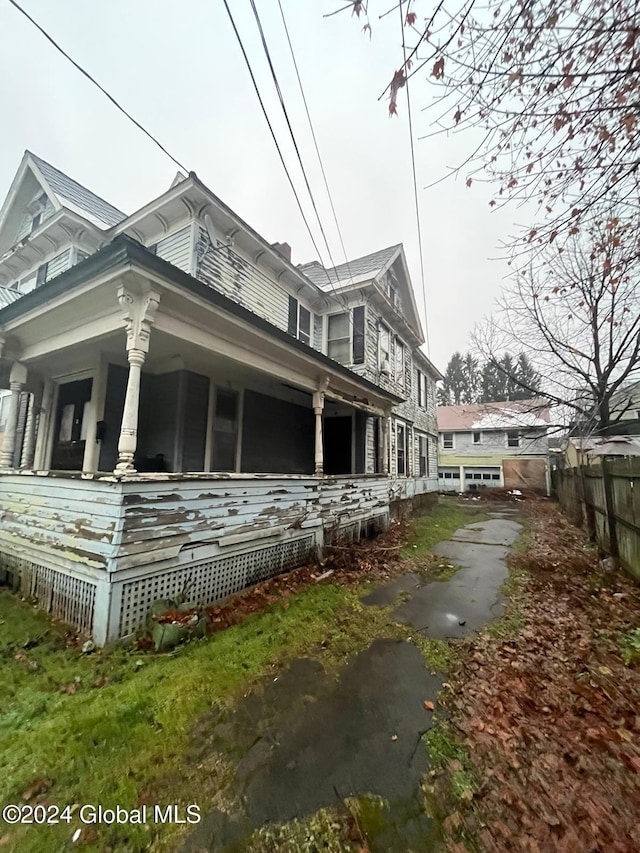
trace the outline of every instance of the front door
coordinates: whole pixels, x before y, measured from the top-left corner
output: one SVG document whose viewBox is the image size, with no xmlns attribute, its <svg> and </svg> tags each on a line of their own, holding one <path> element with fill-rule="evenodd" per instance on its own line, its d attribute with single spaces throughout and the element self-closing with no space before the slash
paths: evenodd
<svg viewBox="0 0 640 853">
<path fill-rule="evenodd" d="M 51 470 L 75 471 L 82 470 L 85 446 L 86 419 L 85 415 L 86 405 L 91 398 L 92 384 L 92 379 L 86 379 L 66 383 L 60 386 L 59 392 L 51 466 Z"/>
<path fill-rule="evenodd" d="M 326 417 L 323 422 L 324 438 L 324 473 L 329 475 L 348 474 L 352 473 L 352 416 Z"/>
</svg>

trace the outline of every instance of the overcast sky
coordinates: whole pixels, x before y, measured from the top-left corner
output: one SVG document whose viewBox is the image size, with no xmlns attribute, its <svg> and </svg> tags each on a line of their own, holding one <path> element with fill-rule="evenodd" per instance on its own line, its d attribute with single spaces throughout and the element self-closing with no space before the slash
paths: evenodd
<svg viewBox="0 0 640 853">
<path fill-rule="evenodd" d="M 221 0 L 114 0 L 100 4 L 77 0 L 22 0 L 24 6 L 49 33 L 182 162 L 267 240 L 291 243 L 294 264 L 313 260 L 315 252 L 282 169 Z M 404 91 L 399 100 L 399 118 L 389 119 L 386 101 L 377 101 L 400 59 L 399 22 L 376 27 L 371 41 L 347 12 L 327 19 L 322 14 L 335 9 L 340 0 L 282 0 L 348 256 L 356 257 L 396 243 L 404 242 L 420 312 L 423 304 Z M 0 138 L 0 195 L 4 196 L 27 147 L 129 214 L 166 190 L 178 168 L 94 88 L 5 0 L 0 0 L 0 97 L 3 117 Z M 466 348 L 470 330 L 490 309 L 508 271 L 497 247 L 513 230 L 514 210 L 489 211 L 490 189 L 478 183 L 467 190 L 463 176 L 426 191 L 424 187 L 464 160 L 474 141 L 459 135 L 453 139 L 438 137 L 416 143 L 419 197 L 422 221 L 431 360 L 443 371 L 453 350 Z M 318 168 L 276 0 L 256 0 L 276 68 L 336 264 L 344 260 Z M 229 0 L 289 165 L 303 200 L 304 190 L 247 0 Z M 430 131 L 421 109 L 432 95 L 426 75 L 412 79 L 415 136 Z M 316 242 L 328 261 L 316 226 Z"/>
</svg>

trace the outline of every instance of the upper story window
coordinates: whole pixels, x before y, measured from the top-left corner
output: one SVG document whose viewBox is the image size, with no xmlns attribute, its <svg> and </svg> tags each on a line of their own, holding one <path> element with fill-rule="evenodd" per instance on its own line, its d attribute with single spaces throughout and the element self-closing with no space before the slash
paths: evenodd
<svg viewBox="0 0 640 853">
<path fill-rule="evenodd" d="M 396 339 L 395 362 L 395 367 L 396 381 L 403 386 L 405 382 L 405 348 L 403 343 L 398 339 Z"/>
<path fill-rule="evenodd" d="M 327 319 L 327 356 L 343 364 L 363 364 L 365 355 L 365 311 L 364 306 L 358 306 L 350 311 L 329 315 Z"/>
<path fill-rule="evenodd" d="M 520 446 L 520 434 L 518 430 L 511 430 L 507 432 L 507 446 L 516 448 Z"/>
<path fill-rule="evenodd" d="M 454 432 L 443 432 L 442 435 L 442 443 L 443 449 L 454 449 Z"/>
<path fill-rule="evenodd" d="M 419 407 L 427 409 L 427 383 L 426 376 L 419 368 L 416 372 L 417 376 L 416 389 L 417 387 L 417 402 Z"/>
<path fill-rule="evenodd" d="M 379 369 L 388 375 L 390 372 L 390 330 L 385 326 L 380 324 L 378 331 L 378 361 Z"/>
<path fill-rule="evenodd" d="M 289 295 L 288 332 L 290 334 L 311 347 L 312 321 L 312 316 L 310 311 L 302 305 L 293 297 Z"/>
<path fill-rule="evenodd" d="M 482 433 L 480 431 L 476 431 L 472 433 L 473 437 L 473 445 L 477 445 L 481 444 L 482 437 Z"/>
<path fill-rule="evenodd" d="M 407 430 L 405 425 L 401 423 L 396 423 L 396 451 L 397 473 L 400 476 L 405 476 L 407 473 L 406 462 L 407 464 Z"/>
</svg>

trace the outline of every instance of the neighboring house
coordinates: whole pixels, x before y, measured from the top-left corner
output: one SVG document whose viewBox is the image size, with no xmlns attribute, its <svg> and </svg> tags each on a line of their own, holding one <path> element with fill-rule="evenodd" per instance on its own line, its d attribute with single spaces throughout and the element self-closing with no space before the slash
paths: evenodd
<svg viewBox="0 0 640 853">
<path fill-rule="evenodd" d="M 439 407 L 437 411 L 440 448 L 438 472 L 440 488 L 444 490 L 467 491 L 485 487 L 529 489 L 548 492 L 548 444 L 549 408 L 545 400 L 527 400 Z"/>
<path fill-rule="evenodd" d="M 287 244 L 269 244 L 216 197 L 195 175 L 178 175 L 167 192 L 128 216 L 27 151 L 0 213 L 0 341 L 3 345 L 0 388 L 10 389 L 0 462 L 0 573 L 11 577 L 55 615 L 102 642 L 131 634 L 144 620 L 154 600 L 186 593 L 191 600 L 210 603 L 310 558 L 330 536 L 365 534 L 388 524 L 391 504 L 437 490 L 436 370 L 419 348 L 424 340 L 401 245 L 326 272 L 319 264 L 293 267 Z"/>
<path fill-rule="evenodd" d="M 624 434 L 620 435 L 594 436 L 585 438 L 579 437 L 570 437 L 562 443 L 563 456 L 559 459 L 559 468 L 575 468 L 584 465 L 598 464 L 603 456 L 620 456 L 625 457 L 640 456 L 640 436 Z"/>
</svg>

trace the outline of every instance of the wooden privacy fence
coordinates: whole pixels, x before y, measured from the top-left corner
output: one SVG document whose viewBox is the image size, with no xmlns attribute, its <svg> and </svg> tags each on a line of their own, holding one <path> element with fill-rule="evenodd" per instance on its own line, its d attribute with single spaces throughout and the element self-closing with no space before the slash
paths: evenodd
<svg viewBox="0 0 640 853">
<path fill-rule="evenodd" d="M 575 523 L 582 525 L 605 552 L 619 559 L 622 566 L 634 576 L 640 580 L 640 457 L 601 457 L 594 464 L 568 469 L 556 470 L 553 474 L 554 491 L 560 503 Z"/>
</svg>

